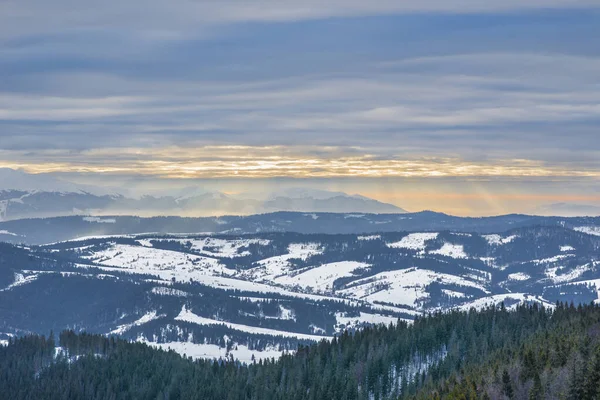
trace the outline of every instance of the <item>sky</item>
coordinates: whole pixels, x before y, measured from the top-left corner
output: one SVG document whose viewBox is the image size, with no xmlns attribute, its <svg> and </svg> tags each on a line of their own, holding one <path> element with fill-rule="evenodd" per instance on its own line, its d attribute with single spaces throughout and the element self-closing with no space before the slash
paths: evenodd
<svg viewBox="0 0 600 400">
<path fill-rule="evenodd" d="M 144 0 L 85 2 L 70 0 L 3 0 L 0 5 L 0 166 L 35 173 L 47 173 L 76 182 L 143 190 L 194 186 L 233 193 L 299 186 L 361 194 L 413 211 L 429 209 L 461 215 L 487 215 L 529 211 L 542 205 L 560 202 L 600 205 L 600 2 L 596 0 L 302 0 L 195 0 Z"/>
</svg>

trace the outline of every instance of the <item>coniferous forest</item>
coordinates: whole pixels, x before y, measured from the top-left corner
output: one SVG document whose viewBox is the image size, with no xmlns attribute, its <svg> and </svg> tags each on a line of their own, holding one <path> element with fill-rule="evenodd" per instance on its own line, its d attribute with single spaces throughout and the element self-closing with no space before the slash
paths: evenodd
<svg viewBox="0 0 600 400">
<path fill-rule="evenodd" d="M 310 346 L 301 346 L 295 354 L 283 354 L 279 360 L 260 361 L 247 365 L 231 360 L 194 360 L 138 343 L 131 343 L 117 338 L 66 331 L 48 336 L 29 336 L 11 339 L 8 346 L 0 347 L 0 398 L 6 399 L 330 399 L 597 399 L 600 395 L 600 307 L 596 305 L 575 306 L 559 303 L 553 311 L 536 305 L 520 306 L 511 312 L 502 306 L 478 311 L 441 313 L 419 318 L 412 325 L 401 321 L 395 326 L 370 327 Z"/>
</svg>

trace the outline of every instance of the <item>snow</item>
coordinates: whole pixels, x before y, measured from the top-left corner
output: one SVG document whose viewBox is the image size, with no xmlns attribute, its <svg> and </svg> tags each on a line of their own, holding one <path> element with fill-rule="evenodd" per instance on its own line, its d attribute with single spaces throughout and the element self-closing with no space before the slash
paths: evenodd
<svg viewBox="0 0 600 400">
<path fill-rule="evenodd" d="M 172 350 L 183 356 L 191 357 L 195 359 L 224 359 L 228 358 L 230 353 L 237 360 L 244 363 L 252 363 L 252 358 L 253 354 L 256 361 L 273 358 L 277 359 L 281 356 L 282 352 L 273 347 L 261 351 L 257 350 L 250 350 L 246 345 L 234 344 L 232 349 L 228 353 L 226 348 L 222 348 L 215 344 L 199 344 L 188 342 L 172 342 L 162 343 L 152 342 L 141 339 L 139 341 L 153 347 L 162 349 L 166 351 Z"/>
<path fill-rule="evenodd" d="M 129 234 L 123 234 L 101 235 L 95 235 L 85 236 L 79 237 L 72 239 L 49 243 L 45 243 L 45 245 L 49 246 L 58 244 L 76 242 L 97 239 L 126 238 L 133 239 L 146 236 L 155 235 L 182 236 L 186 237 L 192 235 L 209 235 L 214 233 L 212 232 L 200 232 L 178 233 L 172 233 L 150 232 L 139 232 L 141 233 Z"/>
<path fill-rule="evenodd" d="M 177 282 L 188 282 L 191 280 L 198 283 L 218 289 L 231 290 L 237 290 L 265 294 L 277 294 L 285 296 L 317 301 L 342 301 L 348 304 L 356 304 L 356 302 L 348 299 L 340 299 L 339 297 L 300 293 L 269 285 L 245 280 L 214 275 L 210 275 L 198 274 L 196 271 L 188 269 L 173 270 L 155 269 L 148 269 L 144 271 L 131 270 L 115 267 L 93 266 L 95 268 L 110 272 L 127 272 L 135 274 L 146 274 L 158 276 L 162 281 L 152 280 L 154 282 L 166 285 L 170 284 L 173 279 Z M 85 264 L 75 264 L 75 267 L 87 269 L 92 266 Z"/>
<path fill-rule="evenodd" d="M 5 235 L 16 236 L 20 236 L 16 234 L 8 231 L 6 230 L 0 230 L 0 235 Z"/>
<path fill-rule="evenodd" d="M 502 237 L 501 235 L 497 234 L 491 234 L 481 236 L 487 240 L 489 245 L 493 245 L 498 246 L 505 244 L 510 243 L 519 236 L 513 235 L 506 237 Z"/>
<path fill-rule="evenodd" d="M 280 316 L 276 319 L 287 320 L 291 320 L 295 321 L 296 319 L 295 311 L 292 309 L 286 308 L 282 305 L 281 304 L 279 305 L 280 311 Z"/>
<path fill-rule="evenodd" d="M 565 285 L 577 285 L 584 284 L 590 286 L 594 286 L 596 287 L 597 295 L 597 299 L 593 302 L 598 303 L 600 303 L 600 279 L 595 279 L 591 280 L 580 281 L 570 282 Z"/>
<path fill-rule="evenodd" d="M 293 286 L 297 285 L 305 289 L 310 288 L 315 291 L 321 293 L 333 291 L 333 283 L 338 279 L 344 277 L 350 277 L 355 276 L 354 271 L 362 269 L 369 269 L 371 266 L 365 263 L 353 261 L 343 261 L 341 262 L 330 263 L 309 269 L 304 272 L 294 275 L 286 275 L 273 279 L 276 283 L 288 286 Z"/>
<path fill-rule="evenodd" d="M 362 241 L 380 240 L 381 239 L 381 235 L 369 235 L 367 236 L 357 236 L 357 240 Z"/>
<path fill-rule="evenodd" d="M 574 227 L 573 230 L 583 233 L 595 236 L 600 236 L 600 227 L 596 226 L 583 226 L 579 227 Z"/>
<path fill-rule="evenodd" d="M 468 257 L 464 250 L 464 246 L 462 245 L 448 243 L 444 243 L 444 244 L 440 249 L 428 252 L 431 254 L 435 254 L 453 258 L 460 259 L 464 259 Z"/>
<path fill-rule="evenodd" d="M 339 312 L 335 314 L 337 322 L 336 327 L 336 332 L 340 332 L 345 329 L 349 329 L 354 327 L 359 326 L 363 323 L 373 324 L 374 325 L 379 324 L 383 324 L 387 325 L 391 324 L 395 324 L 398 322 L 398 318 L 379 314 L 375 314 L 360 312 L 360 315 L 357 317 L 347 317 L 345 313 Z"/>
<path fill-rule="evenodd" d="M 303 214 L 303 216 L 313 218 L 311 219 L 316 220 L 320 217 L 316 214 L 312 213 L 308 214 Z"/>
<path fill-rule="evenodd" d="M 310 323 L 309 328 L 313 333 L 325 334 L 326 331 L 324 329 L 313 324 L 311 324 Z"/>
<path fill-rule="evenodd" d="M 323 339 L 330 339 L 329 337 L 304 334 L 259 327 L 250 326 L 207 318 L 199 316 L 193 313 L 184 305 L 179 315 L 174 320 L 183 321 L 199 325 L 224 325 L 231 329 L 254 334 L 289 337 L 296 338 L 304 340 L 319 341 Z"/>
<path fill-rule="evenodd" d="M 34 281 L 38 278 L 37 274 L 28 275 L 26 276 L 22 273 L 15 273 L 15 281 L 4 289 L 0 289 L 0 292 L 7 291 L 20 286 L 30 283 Z"/>
<path fill-rule="evenodd" d="M 407 249 L 424 251 L 426 246 L 426 242 L 437 238 L 439 234 L 437 233 L 411 233 L 397 242 L 386 244 L 391 248 L 400 248 Z"/>
<path fill-rule="evenodd" d="M 554 308 L 554 305 L 541 297 L 531 295 L 524 293 L 509 293 L 505 294 L 501 294 L 480 298 L 461 305 L 458 309 L 462 311 L 469 311 L 471 308 L 480 309 L 490 306 L 498 306 L 501 302 L 516 301 L 514 305 L 507 307 L 507 309 L 515 309 L 517 305 L 529 302 L 537 302 L 542 304 L 548 308 Z"/>
<path fill-rule="evenodd" d="M 266 281 L 272 281 L 276 278 L 290 272 L 291 264 L 289 260 L 294 259 L 300 259 L 305 261 L 311 256 L 322 253 L 321 246 L 319 243 L 293 243 L 288 246 L 288 253 L 283 255 L 276 256 L 261 260 L 256 263 L 258 266 L 247 271 L 245 274 L 255 280 Z"/>
<path fill-rule="evenodd" d="M 115 330 L 111 331 L 109 334 L 119 335 L 124 333 L 134 327 L 142 325 L 152 321 L 167 316 L 163 314 L 162 315 L 158 315 L 157 311 L 150 311 L 140 318 L 132 323 L 118 326 Z"/>
<path fill-rule="evenodd" d="M 557 275 L 559 267 L 546 268 L 545 275 L 555 283 L 559 283 L 568 282 L 578 278 L 586 272 L 590 270 L 592 266 L 589 264 L 579 266 L 571 270 L 567 273 L 562 275 Z"/>
<path fill-rule="evenodd" d="M 393 271 L 380 273 L 368 278 L 361 279 L 355 282 L 349 287 L 338 292 L 350 297 L 366 300 L 370 302 L 380 302 L 401 305 L 405 305 L 413 307 L 418 306 L 418 300 L 422 300 L 428 296 L 426 286 L 435 281 L 441 284 L 453 284 L 475 288 L 487 293 L 487 289 L 480 284 L 464 278 L 423 269 L 414 268 L 410 268 L 405 270 Z"/>
<path fill-rule="evenodd" d="M 241 300 L 246 300 L 255 303 L 259 303 L 272 300 L 272 298 L 255 297 L 239 296 L 230 296 L 232 297 L 236 297 L 240 299 Z"/>
<path fill-rule="evenodd" d="M 513 273 L 508 275 L 508 279 L 514 281 L 523 281 L 531 279 L 531 276 L 525 273 L 519 272 L 517 273 Z"/>
<path fill-rule="evenodd" d="M 192 250 L 207 256 L 221 258 L 227 258 L 240 257 L 250 255 L 249 251 L 238 252 L 242 248 L 251 245 L 255 245 L 268 246 L 271 242 L 270 240 L 262 239 L 225 239 L 209 237 L 198 239 L 153 239 L 156 240 L 164 240 L 171 241 L 173 240 L 185 245 L 189 243 Z"/>
<path fill-rule="evenodd" d="M 575 257 L 575 255 L 573 254 L 566 254 L 562 255 L 558 255 L 551 257 L 543 259 L 536 259 L 529 261 L 535 264 L 544 264 L 555 263 L 570 257 Z"/>
<path fill-rule="evenodd" d="M 98 223 L 105 223 L 114 224 L 116 223 L 116 219 L 112 218 L 108 218 L 90 217 L 83 217 L 83 220 L 87 222 Z"/>
<path fill-rule="evenodd" d="M 151 289 L 152 293 L 163 296 L 184 297 L 188 297 L 190 294 L 187 292 L 167 287 L 155 287 Z"/>
<path fill-rule="evenodd" d="M 0 346 L 8 346 L 9 342 L 8 340 L 0 340 Z"/>
<path fill-rule="evenodd" d="M 457 298 L 463 298 L 467 296 L 464 293 L 446 289 L 442 289 L 442 292 L 446 295 L 450 297 Z"/>
<path fill-rule="evenodd" d="M 159 270 L 167 270 L 185 272 L 193 272 L 193 275 L 206 274 L 223 274 L 230 275 L 236 272 L 227 268 L 219 263 L 217 259 L 173 251 L 137 246 L 117 244 L 113 244 L 110 248 L 95 252 L 91 255 L 86 255 L 81 257 L 101 265 L 120 268 L 129 270 L 133 270 L 141 274 L 152 274 Z"/>
<path fill-rule="evenodd" d="M 561 246 L 560 249 L 561 252 L 575 251 L 576 249 L 574 247 L 567 245 L 563 246 Z"/>
</svg>

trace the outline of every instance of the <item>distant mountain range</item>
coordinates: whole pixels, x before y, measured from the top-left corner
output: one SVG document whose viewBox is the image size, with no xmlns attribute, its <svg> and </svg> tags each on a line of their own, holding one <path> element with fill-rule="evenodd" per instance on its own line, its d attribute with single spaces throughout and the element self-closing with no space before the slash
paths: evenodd
<svg viewBox="0 0 600 400">
<path fill-rule="evenodd" d="M 245 195 L 232 196 L 219 192 L 208 192 L 196 189 L 184 191 L 177 191 L 172 195 L 146 195 L 134 198 L 114 193 L 108 194 L 100 188 L 81 186 L 57 180 L 48 176 L 38 176 L 8 169 L 0 169 L 0 221 L 27 218 L 79 215 L 83 214 L 102 215 L 133 215 L 144 216 L 167 215 L 193 216 L 224 215 L 244 215 L 277 211 L 361 213 L 401 213 L 406 212 L 402 208 L 362 196 L 320 190 L 302 189 L 293 189 L 268 195 L 263 198 L 256 198 Z"/>
<path fill-rule="evenodd" d="M 541 215 L 548 215 L 571 216 L 600 216 L 600 206 L 587 204 L 569 203 L 555 203 L 551 204 L 542 206 L 535 209 L 535 213 Z"/>
</svg>

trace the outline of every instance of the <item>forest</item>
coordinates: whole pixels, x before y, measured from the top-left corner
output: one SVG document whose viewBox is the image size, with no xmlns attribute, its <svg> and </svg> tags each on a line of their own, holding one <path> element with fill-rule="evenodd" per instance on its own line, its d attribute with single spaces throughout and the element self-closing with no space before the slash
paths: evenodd
<svg viewBox="0 0 600 400">
<path fill-rule="evenodd" d="M 283 352 L 281 358 L 242 364 L 232 359 L 196 360 L 115 337 L 65 331 L 47 336 L 34 335 L 11 338 L 7 346 L 0 346 L 0 399 L 251 399 L 493 399 L 597 399 L 600 394 L 600 306 L 593 304 L 576 306 L 558 302 L 553 310 L 536 304 L 517 306 L 512 311 L 502 305 L 477 311 L 437 313 L 418 318 L 412 323 L 400 321 L 395 325 L 369 327 L 309 346 L 301 346 L 293 353 Z"/>
</svg>

